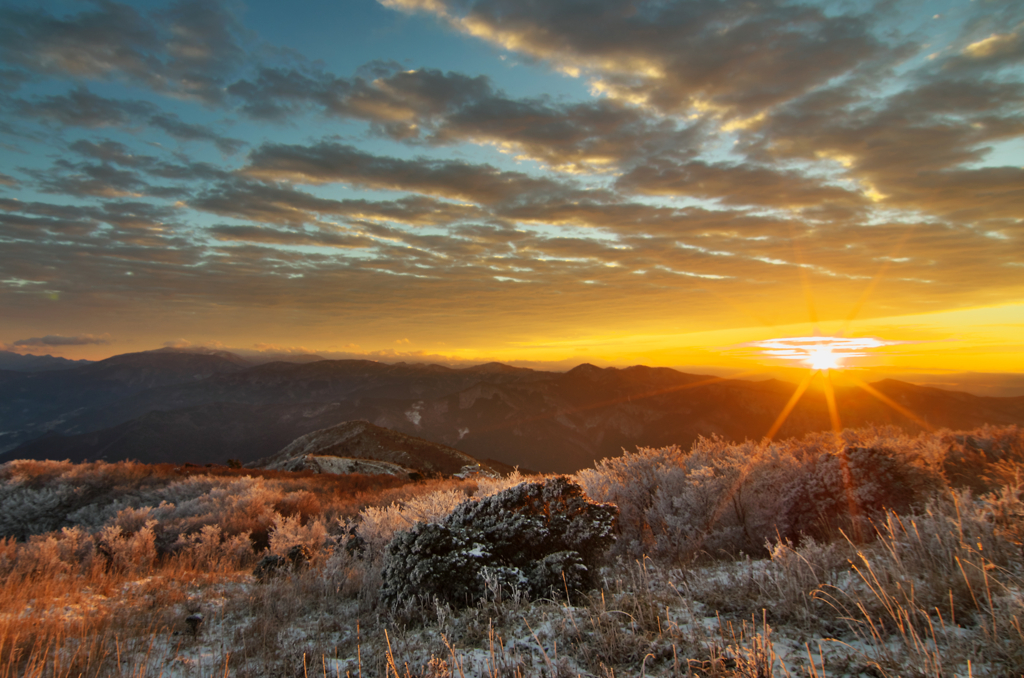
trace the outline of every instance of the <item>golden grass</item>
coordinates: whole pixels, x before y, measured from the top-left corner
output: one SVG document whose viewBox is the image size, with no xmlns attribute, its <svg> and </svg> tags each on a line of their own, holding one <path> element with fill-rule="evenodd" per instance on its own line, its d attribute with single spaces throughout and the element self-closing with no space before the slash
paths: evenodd
<svg viewBox="0 0 1024 678">
<path fill-rule="evenodd" d="M 21 542 L 0 538 L 0 678 L 30 678 L 334 676 L 413 678 L 563 676 L 696 676 L 720 678 L 767 678 L 777 676 L 1024 676 L 1024 486 L 1003 457 L 995 468 L 1007 484 L 983 499 L 951 492 L 904 516 L 887 512 L 873 524 L 874 539 L 791 543 L 768 534 L 767 559 L 656 561 L 643 557 L 610 563 L 601 574 L 602 588 L 582 602 L 558 598 L 533 601 L 498 588 L 473 607 L 457 611 L 433 601 L 413 600 L 396 615 L 378 607 L 379 564 L 345 549 L 348 523 L 338 521 L 367 506 L 385 506 L 440 491 L 478 492 L 472 482 L 436 479 L 419 483 L 268 476 L 271 515 L 328 525 L 330 536 L 309 567 L 257 585 L 249 574 L 257 557 L 243 535 L 255 518 L 239 513 L 231 530 L 189 533 L 173 544 L 155 525 L 157 548 L 146 550 L 146 513 L 123 515 L 124 534 L 104 542 L 101 533 L 63 531 Z M 178 477 L 175 466 L 150 474 L 140 465 L 94 465 L 88 468 L 50 462 L 0 466 L 0 481 L 26 483 L 43 489 L 69 475 L 96 489 L 153 487 Z M 191 630 L 184 618 L 202 608 L 204 624 Z M 211 475 L 246 475 L 252 472 L 215 468 Z M 1016 446 L 1020 432 L 995 431 Z M 186 475 L 201 475 L 209 470 L 188 468 Z"/>
</svg>

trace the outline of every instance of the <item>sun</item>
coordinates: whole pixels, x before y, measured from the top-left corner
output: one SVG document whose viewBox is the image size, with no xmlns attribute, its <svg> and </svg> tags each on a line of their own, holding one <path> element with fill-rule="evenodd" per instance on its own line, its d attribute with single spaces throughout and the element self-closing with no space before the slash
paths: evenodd
<svg viewBox="0 0 1024 678">
<path fill-rule="evenodd" d="M 808 354 L 806 361 L 812 369 L 819 370 L 839 369 L 842 365 L 842 361 L 840 357 L 834 353 L 831 347 L 826 345 L 822 345 L 813 348 Z"/>
<path fill-rule="evenodd" d="M 755 342 L 747 345 L 762 349 L 763 354 L 774 359 L 799 361 L 814 371 L 825 371 L 843 369 L 848 359 L 868 355 L 868 351 L 893 343 L 871 337 L 858 338 L 830 336 L 812 336 L 810 337 L 798 337 L 778 338 Z"/>
<path fill-rule="evenodd" d="M 841 434 L 842 426 L 837 406 L 836 396 L 830 373 L 847 367 L 845 363 L 847 359 L 870 355 L 874 349 L 907 342 L 889 341 L 871 337 L 861 338 L 818 335 L 814 336 L 778 338 L 754 342 L 743 345 L 761 349 L 762 354 L 773 359 L 800 361 L 808 368 L 807 373 L 766 435 L 769 440 L 774 438 L 817 374 L 824 375 L 823 387 L 833 429 L 837 436 Z M 846 373 L 845 377 L 856 386 L 926 429 L 931 431 L 931 426 L 912 412 L 852 374 Z"/>
</svg>

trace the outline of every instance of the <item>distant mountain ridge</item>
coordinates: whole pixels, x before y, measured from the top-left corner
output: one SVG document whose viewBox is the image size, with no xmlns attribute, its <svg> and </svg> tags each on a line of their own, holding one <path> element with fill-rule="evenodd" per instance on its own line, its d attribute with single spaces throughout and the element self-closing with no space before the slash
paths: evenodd
<svg viewBox="0 0 1024 678">
<path fill-rule="evenodd" d="M 21 354 L 9 351 L 0 351 L 0 370 L 19 372 L 37 372 L 70 369 L 91 363 L 93 361 L 83 360 L 72 360 L 48 355 Z"/>
<path fill-rule="evenodd" d="M 350 360 L 244 366 L 226 356 L 176 352 L 150 352 L 120 356 L 61 372 L 28 374 L 0 373 L 0 460 L 16 458 L 126 459 L 225 463 L 228 458 L 249 462 L 275 454 L 298 437 L 355 419 L 459 450 L 476 458 L 543 471 L 571 472 L 590 465 L 597 459 L 639 446 L 690 445 L 697 436 L 720 435 L 730 440 L 761 439 L 797 389 L 794 384 L 773 380 L 758 382 L 687 374 L 663 367 L 600 368 L 586 363 L 564 373 L 545 372 L 493 363 L 466 368 Z M 988 398 L 888 380 L 873 385 L 883 397 L 916 416 L 909 417 L 857 388 L 836 389 L 836 399 L 843 425 L 893 424 L 919 431 L 919 420 L 937 428 L 971 429 L 985 423 L 1024 425 L 1024 398 Z M 832 428 L 824 394 L 811 388 L 796 406 L 776 437 L 787 437 Z"/>
<path fill-rule="evenodd" d="M 220 357 L 240 365 L 248 367 L 274 362 L 307 363 L 325 360 L 323 357 L 313 354 L 306 354 L 265 352 L 240 354 L 224 350 L 201 347 L 166 347 L 143 353 L 173 353 L 207 355 L 212 355 Z"/>
</svg>

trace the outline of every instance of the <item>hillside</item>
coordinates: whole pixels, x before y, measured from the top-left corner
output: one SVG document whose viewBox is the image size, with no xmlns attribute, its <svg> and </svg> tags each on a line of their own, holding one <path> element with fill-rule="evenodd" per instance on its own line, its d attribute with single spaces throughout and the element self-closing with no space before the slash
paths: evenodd
<svg viewBox="0 0 1024 678">
<path fill-rule="evenodd" d="M 335 473 L 374 472 L 391 474 L 416 473 L 427 475 L 455 475 L 470 467 L 479 467 L 483 472 L 496 475 L 487 465 L 453 448 L 406 435 L 362 421 L 350 421 L 301 436 L 275 455 L 250 464 L 254 468 L 295 471 L 306 470 Z"/>
<path fill-rule="evenodd" d="M 759 443 L 703 439 L 691 447 L 646 448 L 604 461 L 573 476 L 432 478 L 195 466 L 17 461 L 0 464 L 0 587 L 3 676 L 307 676 L 623 676 L 744 678 L 778 676 L 1018 676 L 1024 674 L 1022 526 L 1024 429 L 1008 426 L 907 436 L 893 427 L 873 427 Z M 426 445 L 360 421 L 306 435 L 278 456 L 280 461 L 314 458 L 376 470 L 390 462 L 330 456 L 399 444 Z"/>
</svg>

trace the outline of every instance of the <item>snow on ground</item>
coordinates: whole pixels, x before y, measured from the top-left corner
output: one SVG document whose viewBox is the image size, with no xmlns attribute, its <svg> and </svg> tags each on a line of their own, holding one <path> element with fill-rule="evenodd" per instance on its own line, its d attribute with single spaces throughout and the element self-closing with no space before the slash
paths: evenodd
<svg viewBox="0 0 1024 678">
<path fill-rule="evenodd" d="M 392 663 L 400 675 L 445 676 L 521 675 L 606 676 L 612 667 L 617 675 L 664 677 L 748 666 L 754 675 L 797 676 L 816 672 L 829 677 L 879 675 L 876 668 L 906 657 L 897 637 L 880 646 L 840 625 L 824 630 L 820 619 L 774 624 L 777 610 L 718 611 L 694 595 L 733 591 L 737 597 L 748 595 L 752 586 L 771 586 L 773 563 L 769 560 L 748 560 L 666 572 L 634 563 L 629 585 L 621 563 L 608 573 L 607 589 L 592 599 L 573 602 L 553 600 L 527 602 L 517 596 L 482 601 L 477 606 L 458 611 L 438 603 L 418 607 L 419 613 L 392 618 L 353 597 L 342 597 L 334 573 L 324 570 L 290 573 L 265 585 L 242 573 L 185 584 L 182 594 L 167 612 L 168 624 L 131 645 L 125 642 L 120 666 L 129 675 L 193 678 L 228 675 L 383 676 Z M 116 609 L 121 598 L 145 604 L 152 592 L 173 585 L 157 576 L 127 582 L 115 596 L 83 591 L 73 604 L 52 607 L 47 614 L 62 614 L 68 622 L 101 608 Z M 970 643 L 974 630 L 949 628 L 950 642 Z M 203 624 L 193 633 L 184 620 L 197 609 L 203 614 Z M 943 666 L 942 675 L 967 676 L 967 666 Z M 983 665 L 975 662 L 972 675 L 985 675 Z M 39 612 L 28 608 L 20 613 L 38 618 Z M 1020 590 L 1009 592 L 1020 600 Z"/>
<path fill-rule="evenodd" d="M 322 473 L 346 474 L 357 473 L 372 475 L 378 474 L 382 475 L 407 476 L 409 472 L 406 468 L 394 463 L 365 459 L 340 457 L 328 455 L 307 455 L 304 460 L 306 465 L 317 470 Z"/>
</svg>

